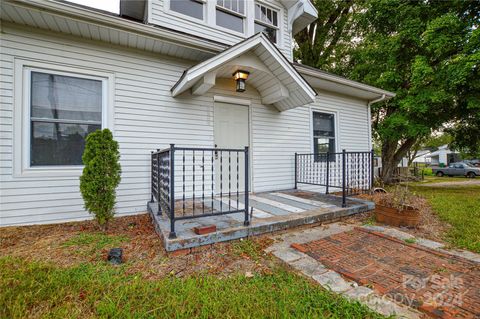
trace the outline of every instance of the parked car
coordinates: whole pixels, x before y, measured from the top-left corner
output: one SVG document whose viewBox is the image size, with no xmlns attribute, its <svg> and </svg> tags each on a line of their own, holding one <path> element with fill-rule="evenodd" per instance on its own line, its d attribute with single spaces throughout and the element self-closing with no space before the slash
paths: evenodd
<svg viewBox="0 0 480 319">
<path fill-rule="evenodd" d="M 472 160 L 465 160 L 462 162 L 469 164 L 470 166 L 479 167 L 480 167 L 480 160 L 478 159 L 474 159 Z"/>
<path fill-rule="evenodd" d="M 475 178 L 476 176 L 480 176 L 480 168 L 475 167 L 469 164 L 461 162 L 452 163 L 446 167 L 432 167 L 432 173 L 440 177 L 447 175 L 448 176 L 464 176 L 470 178 Z"/>
</svg>

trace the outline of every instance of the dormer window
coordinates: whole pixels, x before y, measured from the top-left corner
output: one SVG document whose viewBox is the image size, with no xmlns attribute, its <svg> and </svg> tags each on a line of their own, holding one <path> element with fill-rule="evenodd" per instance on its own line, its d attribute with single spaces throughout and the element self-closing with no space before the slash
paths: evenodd
<svg viewBox="0 0 480 319">
<path fill-rule="evenodd" d="M 279 15 L 279 11 L 263 5 L 256 3 L 255 6 L 255 18 L 254 27 L 255 33 L 263 32 L 272 42 L 277 43 L 278 37 L 279 21 L 278 17 Z"/>
<path fill-rule="evenodd" d="M 171 23 L 172 27 L 182 28 L 186 25 L 193 30 L 186 32 L 191 32 L 201 36 L 209 37 L 216 36 L 221 40 L 230 43 L 240 39 L 250 37 L 260 32 L 264 34 L 274 43 L 278 45 L 283 44 L 284 8 L 280 7 L 280 3 L 275 4 L 268 0 L 148 0 L 151 1 L 163 1 L 166 15 L 170 15 L 172 19 Z M 206 32 L 205 27 L 213 29 L 214 33 Z M 180 18 L 185 21 L 179 21 Z"/>
<path fill-rule="evenodd" d="M 198 19 L 203 20 L 204 12 L 205 1 L 199 0 L 170 0 L 170 10 L 175 11 L 194 18 Z"/>
<path fill-rule="evenodd" d="M 226 28 L 240 33 L 244 33 L 245 7 L 245 0 L 217 0 L 216 9 L 216 23 L 218 26 Z"/>
</svg>

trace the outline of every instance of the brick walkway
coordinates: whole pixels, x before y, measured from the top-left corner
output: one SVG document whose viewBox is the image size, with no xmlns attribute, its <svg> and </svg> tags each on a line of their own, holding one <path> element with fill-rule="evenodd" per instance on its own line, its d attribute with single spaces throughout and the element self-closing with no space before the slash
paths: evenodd
<svg viewBox="0 0 480 319">
<path fill-rule="evenodd" d="M 435 318 L 480 318 L 480 265 L 462 258 L 445 254 L 372 231 L 356 227 L 354 230 L 337 234 L 318 240 L 302 244 L 294 244 L 295 248 L 309 255 L 328 267 L 348 278 L 357 282 L 362 285 L 370 286 L 378 293 L 417 309 Z"/>
</svg>

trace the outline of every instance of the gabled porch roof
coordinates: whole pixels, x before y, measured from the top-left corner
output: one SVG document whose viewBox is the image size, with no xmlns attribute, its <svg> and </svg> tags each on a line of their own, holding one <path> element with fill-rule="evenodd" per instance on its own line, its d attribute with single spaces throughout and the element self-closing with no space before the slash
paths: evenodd
<svg viewBox="0 0 480 319">
<path fill-rule="evenodd" d="M 186 70 L 171 90 L 174 97 L 190 89 L 193 95 L 202 95 L 215 85 L 216 78 L 232 78 L 232 74 L 239 69 L 251 72 L 246 83 L 257 89 L 261 96 L 263 104 L 273 104 L 279 111 L 283 111 L 308 104 L 315 101 L 316 92 L 272 42 L 265 37 L 261 32 L 235 45 L 213 57 Z"/>
</svg>

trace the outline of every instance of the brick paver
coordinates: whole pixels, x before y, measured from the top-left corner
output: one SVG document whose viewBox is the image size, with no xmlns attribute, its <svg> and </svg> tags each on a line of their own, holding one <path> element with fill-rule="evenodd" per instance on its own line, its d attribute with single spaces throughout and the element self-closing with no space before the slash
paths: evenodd
<svg viewBox="0 0 480 319">
<path fill-rule="evenodd" d="M 355 228 L 354 230 L 337 234 L 318 240 L 302 244 L 296 244 L 292 247 L 304 252 L 317 260 L 327 267 L 360 284 L 372 287 L 378 293 L 420 310 L 432 317 L 439 318 L 480 318 L 480 265 L 462 258 L 449 255 L 414 244 L 409 244 L 401 240 L 379 233 L 361 228 Z"/>
</svg>

